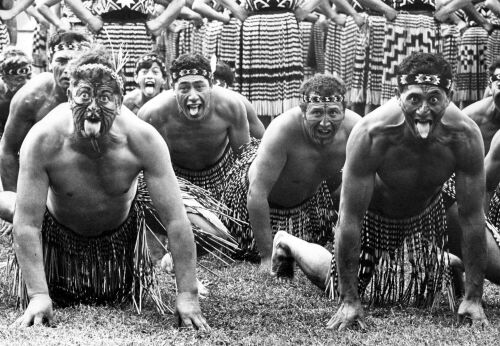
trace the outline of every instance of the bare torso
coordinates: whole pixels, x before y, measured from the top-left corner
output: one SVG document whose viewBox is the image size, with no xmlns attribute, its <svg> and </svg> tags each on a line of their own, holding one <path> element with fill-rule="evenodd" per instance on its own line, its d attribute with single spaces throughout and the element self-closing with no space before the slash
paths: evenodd
<svg viewBox="0 0 500 346">
<path fill-rule="evenodd" d="M 402 218 L 415 215 L 425 209 L 447 179 L 454 173 L 457 166 L 456 158 L 462 146 L 467 147 L 466 140 L 473 124 L 453 103 L 448 107 L 440 125 L 437 129 L 440 140 L 431 140 L 426 143 L 420 143 L 407 130 L 401 110 L 395 100 L 392 100 L 369 115 L 369 120 L 363 123 L 366 133 L 370 138 L 370 149 L 368 161 L 376 167 L 375 185 L 369 208 L 389 217 Z"/>
<path fill-rule="evenodd" d="M 172 90 L 165 91 L 150 101 L 147 105 L 152 105 L 153 114 L 145 114 L 144 120 L 148 121 L 157 129 L 168 144 L 173 164 L 184 169 L 195 170 L 203 170 L 215 164 L 222 156 L 229 142 L 230 113 L 227 106 L 227 101 L 222 98 L 219 91 L 213 90 L 212 92 L 208 116 L 201 121 L 193 121 L 186 118 L 180 111 L 176 99 Z"/>
<path fill-rule="evenodd" d="M 46 139 L 44 144 L 50 152 L 48 161 L 45 165 L 49 180 L 49 190 L 47 202 L 47 207 L 57 221 L 76 232 L 86 236 L 96 235 L 119 226 L 126 219 L 136 192 L 136 178 L 141 169 L 141 163 L 132 150 L 134 144 L 131 134 L 130 124 L 137 124 L 138 120 L 124 122 L 123 117 L 136 118 L 133 114 L 126 112 L 116 118 L 111 131 L 112 139 L 101 154 L 90 151 L 88 146 L 76 146 L 72 136 L 73 120 L 69 107 L 66 102 L 57 108 L 58 115 L 43 125 L 47 127 L 53 126 L 54 130 L 51 139 Z"/>
<path fill-rule="evenodd" d="M 124 97 L 123 101 L 123 105 L 130 109 L 133 113 L 137 115 L 138 112 L 145 102 L 143 100 L 142 96 L 142 92 L 141 90 L 137 88 L 127 93 Z"/>
<path fill-rule="evenodd" d="M 479 101 L 474 103 L 463 109 L 463 112 L 469 116 L 480 128 L 484 143 L 485 149 L 485 154 L 488 152 L 491 144 L 491 141 L 496 132 L 500 129 L 500 112 L 496 109 L 492 95 Z"/>
</svg>

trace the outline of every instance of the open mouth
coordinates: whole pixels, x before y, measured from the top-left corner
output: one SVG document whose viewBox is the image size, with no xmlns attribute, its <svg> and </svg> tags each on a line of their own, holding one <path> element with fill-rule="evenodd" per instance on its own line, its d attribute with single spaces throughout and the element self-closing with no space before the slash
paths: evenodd
<svg viewBox="0 0 500 346">
<path fill-rule="evenodd" d="M 154 81 L 146 81 L 144 85 L 144 90 L 146 94 L 154 94 L 155 90 L 155 85 L 156 85 Z"/>
<path fill-rule="evenodd" d="M 426 139 L 428 136 L 431 128 L 432 122 L 431 120 L 427 120 L 415 119 L 415 125 L 417 132 L 421 138 Z"/>
<path fill-rule="evenodd" d="M 201 104 L 188 104 L 187 107 L 191 116 L 194 117 L 200 116 L 199 115 L 200 110 L 201 108 Z"/>
<path fill-rule="evenodd" d="M 100 120 L 92 119 L 86 119 L 84 120 L 84 124 L 83 135 L 86 137 L 93 137 L 97 138 L 100 134 L 101 122 Z"/>
</svg>

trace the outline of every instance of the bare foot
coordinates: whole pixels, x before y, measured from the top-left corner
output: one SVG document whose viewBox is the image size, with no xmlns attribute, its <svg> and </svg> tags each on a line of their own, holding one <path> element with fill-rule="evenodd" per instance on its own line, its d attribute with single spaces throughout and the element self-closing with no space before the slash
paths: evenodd
<svg viewBox="0 0 500 346">
<path fill-rule="evenodd" d="M 284 243 L 283 239 L 289 235 L 283 231 L 278 231 L 275 236 L 273 242 L 273 251 L 271 260 L 272 264 L 271 273 L 279 279 L 286 279 L 291 280 L 294 276 L 294 259 L 290 254 L 289 249 Z"/>
</svg>

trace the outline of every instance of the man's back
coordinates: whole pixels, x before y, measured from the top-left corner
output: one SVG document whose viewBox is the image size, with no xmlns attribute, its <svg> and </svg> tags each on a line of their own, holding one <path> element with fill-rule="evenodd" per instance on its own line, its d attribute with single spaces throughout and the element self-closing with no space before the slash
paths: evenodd
<svg viewBox="0 0 500 346">
<path fill-rule="evenodd" d="M 463 109 L 463 112 L 469 116 L 479 127 L 482 135 L 485 148 L 485 153 L 488 153 L 491 143 L 491 141 L 496 132 L 500 129 L 500 112 L 497 111 L 495 105 L 493 101 L 493 97 L 489 96 L 472 104 L 467 107 Z"/>
</svg>

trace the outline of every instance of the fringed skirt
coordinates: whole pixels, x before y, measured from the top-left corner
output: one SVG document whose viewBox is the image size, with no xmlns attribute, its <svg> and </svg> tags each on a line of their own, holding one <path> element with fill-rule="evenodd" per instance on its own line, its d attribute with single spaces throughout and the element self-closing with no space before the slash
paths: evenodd
<svg viewBox="0 0 500 346">
<path fill-rule="evenodd" d="M 271 228 L 274 236 L 278 231 L 285 231 L 306 241 L 324 245 L 328 242 L 333 240 L 333 228 L 336 222 L 337 218 L 330 192 L 325 182 L 322 182 L 314 195 L 297 206 L 286 208 L 270 205 Z M 250 225 L 247 207 L 247 196 L 249 187 L 248 170 L 256 156 L 259 140 L 253 140 L 244 150 L 242 155 L 228 176 L 228 181 L 221 200 L 230 209 L 230 216 L 243 222 L 229 224 L 228 228 L 232 236 L 236 239 L 246 258 L 255 258 L 256 252 L 254 235 Z"/>
<path fill-rule="evenodd" d="M 178 31 L 177 52 L 176 57 L 181 56 L 179 55 L 185 54 L 192 53 L 194 48 L 194 32 L 195 28 L 191 21 L 183 20 L 179 23 L 181 27 L 179 33 Z"/>
<path fill-rule="evenodd" d="M 350 89 L 352 85 L 352 80 L 354 63 L 354 59 L 359 30 L 352 17 L 348 17 L 344 28 L 332 22 L 330 22 L 327 35 L 325 53 L 325 71 L 332 74 L 336 74 L 345 82 L 347 90 L 345 95 L 346 100 L 350 100 Z"/>
<path fill-rule="evenodd" d="M 242 25 L 242 43 L 239 58 L 236 65 L 236 79 L 239 85 L 241 94 L 248 98 L 254 107 L 258 116 L 274 118 L 285 111 L 298 105 L 300 100 L 300 96 L 298 91 L 303 80 L 303 72 L 302 49 L 299 26 L 293 13 L 289 12 L 270 14 L 257 14 L 248 17 Z"/>
<path fill-rule="evenodd" d="M 487 65 L 490 66 L 495 60 L 497 58 L 500 56 L 500 29 L 496 29 L 492 34 L 488 36 L 487 43 Z"/>
<path fill-rule="evenodd" d="M 392 304 L 413 305 L 419 307 L 427 307 L 432 306 L 443 285 L 449 290 L 451 289 L 449 278 L 446 274 L 445 261 L 440 258 L 447 250 L 447 237 L 446 214 L 441 193 L 439 193 L 425 210 L 416 216 L 405 219 L 391 219 L 368 210 L 362 222 L 360 264 L 358 274 L 360 295 L 366 294 L 370 304 L 377 305 Z M 327 289 L 331 297 L 338 298 L 338 281 L 335 254 L 333 254 L 330 275 L 327 282 Z M 450 302 L 453 296 L 452 291 L 448 291 Z"/>
<path fill-rule="evenodd" d="M 383 45 L 385 34 L 385 25 L 386 21 L 383 16 L 369 15 L 366 20 L 367 30 L 358 34 L 357 43 L 355 49 L 352 83 L 349 103 L 364 103 L 372 105 L 380 105 L 381 96 L 382 74 L 382 63 L 384 51 Z"/>
<path fill-rule="evenodd" d="M 467 29 L 463 35 L 459 46 L 459 50 L 457 72 L 455 79 L 456 83 L 455 88 L 455 100 L 458 102 L 465 102 L 465 105 L 475 102 L 483 98 L 484 92 L 488 84 L 487 48 L 488 35 L 486 30 L 481 27 L 472 27 Z"/>
<path fill-rule="evenodd" d="M 33 62 L 33 66 L 35 69 L 34 73 L 39 73 L 47 71 L 48 66 L 47 47 L 47 33 L 48 29 L 42 24 L 37 24 L 33 36 L 32 54 Z"/>
<path fill-rule="evenodd" d="M 1 22 L 1 19 L 0 21 L 0 52 L 2 51 L 4 47 L 10 44 L 10 37 L 8 31 L 7 25 Z"/>
<path fill-rule="evenodd" d="M 409 56 L 412 52 L 441 53 L 442 48 L 440 26 L 431 16 L 423 15 L 400 13 L 394 22 L 386 22 L 386 33 L 384 43 L 383 69 L 382 82 L 382 95 L 381 104 L 385 103 L 394 96 L 394 89 L 397 87 L 396 68 L 402 61 L 405 57 Z"/>
<path fill-rule="evenodd" d="M 322 26 L 318 23 L 314 23 L 313 25 L 308 53 L 307 65 L 313 69 L 317 73 L 325 73 L 325 41 L 326 35 L 324 31 Z"/>
<path fill-rule="evenodd" d="M 443 56 L 450 64 L 452 68 L 452 74 L 455 76 L 457 72 L 459 53 L 459 45 L 461 38 L 459 30 L 457 29 L 455 25 L 446 24 L 442 23 L 441 26 L 442 46 L 443 44 L 442 52 Z"/>
<path fill-rule="evenodd" d="M 221 32 L 224 25 L 221 21 L 214 20 L 207 23 L 205 33 L 204 39 L 202 43 L 202 55 L 209 59 L 213 56 L 217 54 L 217 47 L 220 41 Z"/>
<path fill-rule="evenodd" d="M 57 303 L 63 306 L 72 305 L 80 303 L 88 304 L 121 303 L 127 301 L 131 301 L 139 314 L 142 308 L 142 302 L 147 294 L 151 297 L 160 313 L 172 310 L 163 303 L 150 256 L 146 237 L 145 204 L 140 201 L 141 197 L 137 195 L 127 219 L 120 227 L 95 237 L 85 237 L 78 234 L 58 223 L 50 213 L 46 210 L 42 227 L 42 241 L 45 272 L 51 298 Z M 15 258 L 13 264 L 15 272 L 13 292 L 18 295 L 20 305 L 25 308 L 29 302 L 25 285 Z"/>
<path fill-rule="evenodd" d="M 124 85 L 126 92 L 136 89 L 136 84 L 134 80 L 135 66 L 136 61 L 140 56 L 149 52 L 153 49 L 153 41 L 151 35 L 147 33 L 146 23 L 119 23 L 105 22 L 101 30 L 95 36 L 95 41 L 109 49 L 112 48 L 115 54 L 119 52 L 120 48 L 128 54 L 128 60 L 123 69 L 125 77 Z"/>
<path fill-rule="evenodd" d="M 203 45 L 205 38 L 207 26 L 204 24 L 198 28 L 191 23 L 193 27 L 193 44 L 192 51 L 189 53 L 196 54 L 194 53 L 202 54 L 203 52 Z"/>
<path fill-rule="evenodd" d="M 215 198 L 217 198 L 221 196 L 224 190 L 224 186 L 226 178 L 234 163 L 235 157 L 229 145 L 228 145 L 220 159 L 211 166 L 203 170 L 197 171 L 186 169 L 173 165 L 174 171 L 177 177 L 181 177 L 194 184 L 212 193 Z"/>
<path fill-rule="evenodd" d="M 228 64 L 231 68 L 235 68 L 236 62 L 237 57 L 238 59 L 241 40 L 241 21 L 235 18 L 231 18 L 230 22 L 228 24 L 224 24 L 221 30 L 220 37 L 220 41 L 218 46 L 218 50 L 217 54 L 220 60 L 221 60 Z"/>
<path fill-rule="evenodd" d="M 307 64 L 308 56 L 309 49 L 311 41 L 311 33 L 313 24 L 310 22 L 302 21 L 299 25 L 301 35 L 302 45 L 302 54 L 304 70 L 304 81 L 312 77 L 314 73 L 313 69 Z"/>
<path fill-rule="evenodd" d="M 496 227 L 500 227 L 500 184 L 495 191 L 490 201 L 488 211 L 487 217 L 490 222 Z"/>
</svg>

